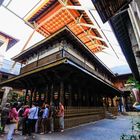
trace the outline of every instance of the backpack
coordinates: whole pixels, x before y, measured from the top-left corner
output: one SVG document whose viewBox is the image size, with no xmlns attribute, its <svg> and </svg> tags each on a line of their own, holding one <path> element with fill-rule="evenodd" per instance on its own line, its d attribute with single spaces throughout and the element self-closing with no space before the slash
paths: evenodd
<svg viewBox="0 0 140 140">
<path fill-rule="evenodd" d="M 6 119 L 10 116 L 9 115 L 10 109 L 5 107 L 2 109 L 1 116 L 1 118 Z"/>
<path fill-rule="evenodd" d="M 44 111 L 40 108 L 38 110 L 38 117 L 42 117 Z"/>
<path fill-rule="evenodd" d="M 10 124 L 11 117 L 10 119 L 11 108 L 10 110 L 9 108 L 8 118 L 7 116 L 6 124 Z"/>
<path fill-rule="evenodd" d="M 18 116 L 21 117 L 23 117 L 24 109 L 25 108 L 20 108 L 19 113 L 18 111 Z"/>
</svg>

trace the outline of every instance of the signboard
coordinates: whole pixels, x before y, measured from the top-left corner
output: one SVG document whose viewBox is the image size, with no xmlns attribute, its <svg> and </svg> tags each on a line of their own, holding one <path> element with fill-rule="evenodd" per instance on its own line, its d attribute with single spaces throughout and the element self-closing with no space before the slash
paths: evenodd
<svg viewBox="0 0 140 140">
<path fill-rule="evenodd" d="M 92 0 L 93 3 L 101 18 L 103 22 L 104 23 L 109 20 L 112 16 L 114 16 L 117 12 L 118 11 L 128 5 L 132 0 Z"/>
</svg>

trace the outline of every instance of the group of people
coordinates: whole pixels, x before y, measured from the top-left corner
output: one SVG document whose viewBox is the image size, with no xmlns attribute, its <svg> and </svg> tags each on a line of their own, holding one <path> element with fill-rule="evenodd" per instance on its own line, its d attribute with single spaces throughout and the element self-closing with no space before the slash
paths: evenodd
<svg viewBox="0 0 140 140">
<path fill-rule="evenodd" d="M 6 103 L 5 107 L 2 108 L 1 117 L 1 122 L 2 132 L 6 131 L 5 130 L 5 126 L 7 125 L 9 129 L 7 136 L 7 140 L 11 140 L 13 139 L 13 135 L 15 131 L 20 131 L 20 129 L 22 133 L 20 134 L 24 135 L 24 139 L 27 139 L 28 136 L 32 136 L 33 139 L 34 137 L 35 136 L 31 134 L 34 132 L 42 134 L 55 132 L 54 131 L 54 128 L 56 120 L 56 119 L 58 120 L 59 128 L 58 130 L 62 132 L 64 131 L 64 107 L 60 101 L 57 106 L 52 102 L 50 104 L 44 103 L 43 104 L 40 108 L 38 104 L 39 103 L 34 102 L 32 105 L 31 109 L 29 106 L 30 105 L 22 105 L 22 103 L 19 107 L 18 103 L 13 103 L 15 104 L 10 105 L 10 103 Z"/>
</svg>

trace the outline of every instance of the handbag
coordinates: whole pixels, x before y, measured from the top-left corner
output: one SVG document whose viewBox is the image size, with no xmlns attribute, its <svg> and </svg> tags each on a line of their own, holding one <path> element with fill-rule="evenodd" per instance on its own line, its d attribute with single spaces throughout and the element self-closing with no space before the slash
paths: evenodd
<svg viewBox="0 0 140 140">
<path fill-rule="evenodd" d="M 12 118 L 7 118 L 6 124 L 18 123 L 16 122 L 18 121 L 14 118 L 10 119 Z"/>
<path fill-rule="evenodd" d="M 15 118 L 11 118 L 13 119 L 10 119 L 10 123 L 17 123 L 17 120 Z"/>
</svg>

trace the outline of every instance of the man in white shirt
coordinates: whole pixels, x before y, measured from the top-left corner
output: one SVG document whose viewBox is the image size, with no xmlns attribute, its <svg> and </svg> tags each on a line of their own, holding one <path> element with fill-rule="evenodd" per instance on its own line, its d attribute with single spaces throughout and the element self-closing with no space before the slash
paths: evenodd
<svg viewBox="0 0 140 140">
<path fill-rule="evenodd" d="M 30 137 L 31 135 L 32 134 L 30 133 L 35 132 L 35 128 L 36 122 L 38 119 L 38 112 L 39 108 L 37 104 L 35 103 L 33 103 L 32 107 L 29 112 L 28 121 L 28 127 L 29 131 L 28 132 Z M 32 137 L 35 138 L 35 136 Z"/>
</svg>

